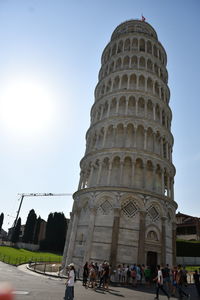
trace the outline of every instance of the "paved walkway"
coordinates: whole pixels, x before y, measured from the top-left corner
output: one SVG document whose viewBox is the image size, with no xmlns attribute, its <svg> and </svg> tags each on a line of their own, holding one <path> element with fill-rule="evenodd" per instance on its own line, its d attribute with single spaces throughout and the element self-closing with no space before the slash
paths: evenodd
<svg viewBox="0 0 200 300">
<path fill-rule="evenodd" d="M 155 285 L 149 288 L 144 285 L 139 286 L 136 288 L 124 286 L 115 285 L 111 285 L 108 292 L 102 289 L 98 289 L 87 288 L 83 287 L 81 281 L 77 280 L 75 284 L 75 296 L 74 300 L 101 300 L 113 300 L 117 298 L 145 300 L 153 300 L 155 296 Z M 186 290 L 191 296 L 191 300 L 197 300 L 199 299 L 194 285 L 189 285 Z M 63 284 L 64 289 L 65 280 L 67 280 L 63 278 L 59 278 L 57 273 L 49 274 L 51 273 L 46 273 L 46 278 L 51 278 L 58 281 Z M 27 269 L 26 265 L 23 265 L 17 268 L 21 269 L 20 270 L 25 272 L 36 276 L 40 276 L 44 277 L 45 276 L 31 271 Z M 161 293 L 159 299 L 162 300 L 167 299 L 167 297 Z M 172 297 L 170 298 L 174 300 L 178 298 Z M 50 277 L 51 274 L 54 277 Z"/>
</svg>

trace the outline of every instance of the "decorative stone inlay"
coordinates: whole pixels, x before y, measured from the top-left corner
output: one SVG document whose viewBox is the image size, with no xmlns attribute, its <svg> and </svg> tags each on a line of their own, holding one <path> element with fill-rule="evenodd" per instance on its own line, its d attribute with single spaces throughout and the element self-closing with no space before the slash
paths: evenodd
<svg viewBox="0 0 200 300">
<path fill-rule="evenodd" d="M 148 215 L 151 217 L 152 221 L 157 221 L 155 220 L 159 219 L 159 214 L 157 210 L 154 206 L 151 206 L 148 210 Z"/>
<path fill-rule="evenodd" d="M 112 207 L 111 203 L 107 200 L 106 200 L 99 206 L 99 210 L 100 210 L 102 214 L 106 215 L 109 214 L 112 209 Z"/>
<path fill-rule="evenodd" d="M 124 204 L 122 208 L 123 213 L 128 217 L 131 218 L 136 214 L 138 210 L 135 204 L 130 200 Z"/>
</svg>

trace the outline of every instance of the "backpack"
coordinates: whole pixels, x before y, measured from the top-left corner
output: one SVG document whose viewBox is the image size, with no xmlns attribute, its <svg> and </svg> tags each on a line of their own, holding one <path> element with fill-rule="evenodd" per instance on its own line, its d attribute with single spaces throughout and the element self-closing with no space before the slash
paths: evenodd
<svg viewBox="0 0 200 300">
<path fill-rule="evenodd" d="M 179 270 L 177 273 L 176 278 L 176 282 L 181 285 L 182 284 L 183 284 L 185 280 L 184 275 L 182 271 L 183 270 Z"/>
<path fill-rule="evenodd" d="M 136 271 L 135 270 L 131 270 L 131 277 L 134 278 L 136 277 Z"/>
</svg>

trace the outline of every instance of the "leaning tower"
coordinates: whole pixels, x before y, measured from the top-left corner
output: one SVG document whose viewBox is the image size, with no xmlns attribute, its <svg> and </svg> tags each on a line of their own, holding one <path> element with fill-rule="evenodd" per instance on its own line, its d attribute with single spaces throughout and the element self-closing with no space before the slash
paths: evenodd
<svg viewBox="0 0 200 300">
<path fill-rule="evenodd" d="M 114 266 L 120 263 L 132 264 L 137 263 L 151 265 L 167 263 L 171 265 L 175 263 L 175 212 L 178 205 L 174 201 L 174 191 L 173 191 L 175 171 L 172 160 L 173 137 L 171 131 L 172 112 L 169 106 L 170 92 L 168 85 L 167 58 L 165 50 L 160 42 L 154 29 L 147 22 L 136 20 L 130 20 L 119 25 L 114 31 L 109 42 L 105 48 L 102 55 L 98 81 L 95 91 L 95 100 L 91 110 L 91 123 L 86 135 L 86 149 L 85 154 L 80 163 L 81 172 L 78 189 L 73 195 L 74 203 L 63 256 L 65 264 L 72 262 L 81 267 L 85 261 L 101 262 L 106 259 Z"/>
</svg>

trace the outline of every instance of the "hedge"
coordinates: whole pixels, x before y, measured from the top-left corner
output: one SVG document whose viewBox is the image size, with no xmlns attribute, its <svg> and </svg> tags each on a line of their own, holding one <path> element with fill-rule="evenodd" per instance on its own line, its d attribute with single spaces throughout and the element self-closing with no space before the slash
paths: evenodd
<svg viewBox="0 0 200 300">
<path fill-rule="evenodd" d="M 200 242 L 192 241 L 183 241 L 177 240 L 176 243 L 176 255 L 180 257 L 200 257 Z"/>
</svg>

